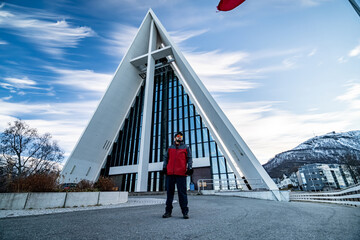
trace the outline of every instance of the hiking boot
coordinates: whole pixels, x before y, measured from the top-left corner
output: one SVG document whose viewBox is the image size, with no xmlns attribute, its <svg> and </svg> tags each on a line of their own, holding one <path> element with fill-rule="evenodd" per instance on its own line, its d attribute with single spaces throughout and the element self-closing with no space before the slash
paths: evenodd
<svg viewBox="0 0 360 240">
<path fill-rule="evenodd" d="M 161 217 L 165 218 L 167 218 L 171 217 L 171 213 L 167 212 Z"/>
<path fill-rule="evenodd" d="M 189 217 L 187 213 L 185 214 L 183 214 L 183 218 L 185 219 L 189 219 Z"/>
</svg>

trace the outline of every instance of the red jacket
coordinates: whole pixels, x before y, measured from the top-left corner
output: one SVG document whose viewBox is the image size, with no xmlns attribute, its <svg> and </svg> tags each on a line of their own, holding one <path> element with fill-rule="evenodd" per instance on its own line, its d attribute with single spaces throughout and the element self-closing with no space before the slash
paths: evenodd
<svg viewBox="0 0 360 240">
<path fill-rule="evenodd" d="M 183 144 L 178 145 L 172 144 L 168 149 L 167 153 L 164 157 L 164 166 L 167 170 L 167 175 L 173 175 L 186 176 L 186 172 L 187 168 L 192 168 L 192 160 L 191 151 L 189 147 L 187 145 Z"/>
</svg>

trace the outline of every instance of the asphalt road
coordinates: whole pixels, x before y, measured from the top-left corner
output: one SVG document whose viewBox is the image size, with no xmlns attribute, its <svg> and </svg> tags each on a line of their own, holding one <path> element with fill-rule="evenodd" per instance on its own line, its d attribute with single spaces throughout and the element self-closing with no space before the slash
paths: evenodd
<svg viewBox="0 0 360 240">
<path fill-rule="evenodd" d="M 183 219 L 178 204 L 174 205 L 173 217 L 166 219 L 161 218 L 164 211 L 164 205 L 158 205 L 85 211 L 36 216 L 19 217 L 0 219 L 0 239 L 126 239 L 303 239 L 307 240 L 314 239 L 360 239 L 360 208 L 328 204 L 293 202 L 279 202 L 235 197 L 215 196 L 189 196 L 190 219 Z"/>
</svg>

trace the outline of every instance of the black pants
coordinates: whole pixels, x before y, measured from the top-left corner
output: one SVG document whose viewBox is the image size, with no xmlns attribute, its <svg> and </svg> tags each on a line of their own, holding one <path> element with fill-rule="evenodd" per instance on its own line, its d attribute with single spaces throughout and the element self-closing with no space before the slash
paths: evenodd
<svg viewBox="0 0 360 240">
<path fill-rule="evenodd" d="M 188 214 L 188 206 L 187 208 L 188 202 L 186 188 L 186 176 L 168 175 L 167 174 L 166 179 L 167 196 L 166 207 L 166 212 L 171 213 L 173 208 L 172 204 L 174 196 L 175 188 L 175 182 L 177 186 L 177 187 L 180 206 L 183 214 Z"/>
</svg>

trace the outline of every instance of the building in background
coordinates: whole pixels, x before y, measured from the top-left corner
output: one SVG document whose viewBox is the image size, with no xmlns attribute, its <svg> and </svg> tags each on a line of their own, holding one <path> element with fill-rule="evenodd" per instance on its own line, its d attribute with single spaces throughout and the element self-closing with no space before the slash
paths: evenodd
<svg viewBox="0 0 360 240">
<path fill-rule="evenodd" d="M 344 165 L 336 164 L 323 164 L 315 163 L 313 164 L 308 164 L 300 167 L 297 173 L 298 178 L 300 187 L 305 191 L 324 191 L 343 188 L 356 184 L 348 169 Z"/>
<path fill-rule="evenodd" d="M 108 176 L 114 179 L 120 190 L 141 192 L 148 191 L 159 191 L 164 190 L 164 177 L 161 173 L 163 157 L 168 147 L 172 143 L 174 135 L 177 131 L 183 131 L 185 143 L 189 145 L 192 151 L 194 174 L 191 180 L 194 184 L 199 179 L 210 179 L 215 182 L 221 181 L 215 188 L 228 189 L 233 188 L 228 180 L 235 179 L 240 180 L 234 185 L 238 188 L 249 190 L 254 189 L 267 189 L 273 191 L 280 201 L 280 194 L 276 185 L 269 176 L 205 87 L 184 57 L 171 40 L 168 34 L 153 12 L 149 10 L 142 23 L 129 49 L 122 60 L 110 84 L 97 109 L 64 167 L 61 180 L 65 183 L 74 183 L 83 179 L 94 181 L 101 175 Z"/>
<path fill-rule="evenodd" d="M 281 189 L 297 188 L 299 185 L 297 174 L 294 171 L 289 177 L 284 174 L 282 180 L 279 180 L 277 184 L 277 186 Z"/>
</svg>

